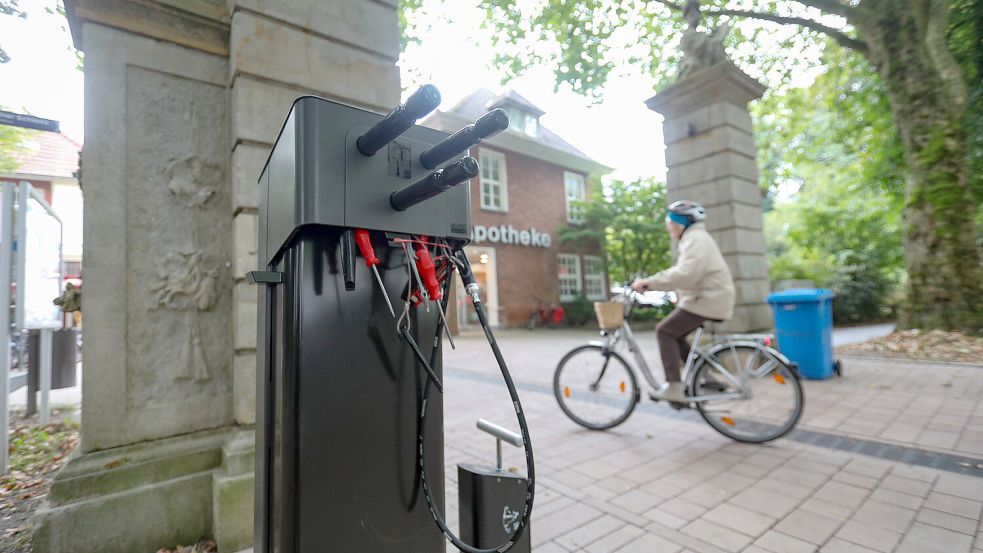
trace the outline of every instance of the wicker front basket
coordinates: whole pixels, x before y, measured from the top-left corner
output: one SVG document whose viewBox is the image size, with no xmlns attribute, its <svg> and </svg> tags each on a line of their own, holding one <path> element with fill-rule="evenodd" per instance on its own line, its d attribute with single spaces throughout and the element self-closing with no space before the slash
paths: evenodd
<svg viewBox="0 0 983 553">
<path fill-rule="evenodd" d="M 594 308 L 597 320 L 600 328 L 606 330 L 610 330 L 620 328 L 624 321 L 624 307 L 622 304 L 613 302 L 594 302 Z"/>
</svg>

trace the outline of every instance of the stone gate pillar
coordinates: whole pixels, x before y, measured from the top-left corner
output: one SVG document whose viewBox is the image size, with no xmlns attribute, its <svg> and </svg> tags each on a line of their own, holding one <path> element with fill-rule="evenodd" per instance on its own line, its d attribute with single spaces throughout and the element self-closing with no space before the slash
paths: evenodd
<svg viewBox="0 0 983 553">
<path fill-rule="evenodd" d="M 295 97 L 310 93 L 379 111 L 391 109 L 399 100 L 397 0 L 66 0 L 66 9 L 76 46 L 85 53 L 84 231 L 83 302 L 85 329 L 81 447 L 55 479 L 47 501 L 35 520 L 34 550 L 40 553 L 77 552 L 134 553 L 215 537 L 221 553 L 233 553 L 252 544 L 257 288 L 245 285 L 244 273 L 256 268 L 258 181 L 264 162 Z"/>
<path fill-rule="evenodd" d="M 667 189 L 669 202 L 686 198 L 700 203 L 708 209 L 707 227 L 720 247 L 734 277 L 737 296 L 734 317 L 725 325 L 728 332 L 742 332 L 769 328 L 772 323 L 770 310 L 764 299 L 770 290 L 763 226 L 762 197 L 758 184 L 755 142 L 747 104 L 764 93 L 766 88 L 727 60 L 692 72 L 645 102 L 648 107 L 664 116 L 663 128 L 668 170 Z"/>
</svg>

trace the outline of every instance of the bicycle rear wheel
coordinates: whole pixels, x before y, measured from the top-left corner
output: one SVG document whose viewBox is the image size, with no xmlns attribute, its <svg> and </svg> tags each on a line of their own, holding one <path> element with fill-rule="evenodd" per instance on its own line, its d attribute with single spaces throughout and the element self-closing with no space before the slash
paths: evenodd
<svg viewBox="0 0 983 553">
<path fill-rule="evenodd" d="M 753 443 L 761 443 L 777 439 L 793 429 L 802 415 L 804 404 L 804 394 L 796 371 L 762 349 L 749 345 L 736 345 L 720 344 L 711 349 L 710 355 L 715 357 L 727 374 L 722 374 L 717 367 L 701 358 L 700 363 L 694 370 L 691 394 L 695 396 L 708 396 L 741 392 L 732 380 L 739 381 L 743 371 L 747 376 L 748 397 L 716 400 L 696 403 L 698 410 L 705 420 L 718 432 L 737 441 Z"/>
<path fill-rule="evenodd" d="M 604 348 L 597 345 L 585 345 L 570 351 L 559 363 L 554 373 L 553 391 L 561 410 L 572 420 L 583 427 L 594 430 L 605 430 L 619 425 L 629 417 L 639 400 L 638 384 L 634 374 L 623 357 L 613 351 L 605 353 Z"/>
</svg>

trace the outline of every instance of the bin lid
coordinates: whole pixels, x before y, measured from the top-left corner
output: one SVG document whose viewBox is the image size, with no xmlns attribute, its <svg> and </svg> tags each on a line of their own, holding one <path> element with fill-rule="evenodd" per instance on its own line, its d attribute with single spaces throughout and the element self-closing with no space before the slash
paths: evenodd
<svg viewBox="0 0 983 553">
<path fill-rule="evenodd" d="M 776 304 L 795 303 L 818 302 L 825 300 L 834 298 L 835 294 L 830 289 L 819 289 L 814 288 L 810 289 L 799 289 L 789 290 L 771 293 L 766 299 L 768 303 Z"/>
</svg>

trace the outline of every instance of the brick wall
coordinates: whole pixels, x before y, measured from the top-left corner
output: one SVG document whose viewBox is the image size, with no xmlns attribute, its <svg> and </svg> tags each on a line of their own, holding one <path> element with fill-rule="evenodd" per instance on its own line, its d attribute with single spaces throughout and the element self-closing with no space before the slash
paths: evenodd
<svg viewBox="0 0 983 553">
<path fill-rule="evenodd" d="M 508 212 L 499 212 L 482 209 L 480 203 L 480 178 L 471 181 L 472 224 L 489 226 L 510 225 L 517 229 L 534 229 L 551 234 L 551 242 L 548 248 L 496 243 L 485 241 L 473 245 L 495 248 L 496 254 L 500 326 L 519 326 L 524 324 L 537 309 L 537 298 L 558 304 L 559 298 L 556 257 L 558 253 L 573 253 L 602 256 L 599 244 L 588 242 L 561 242 L 558 230 L 567 226 L 564 174 L 567 168 L 512 152 L 483 146 L 471 150 L 471 155 L 479 159 L 479 148 L 495 151 L 505 155 L 508 192 Z"/>
</svg>

